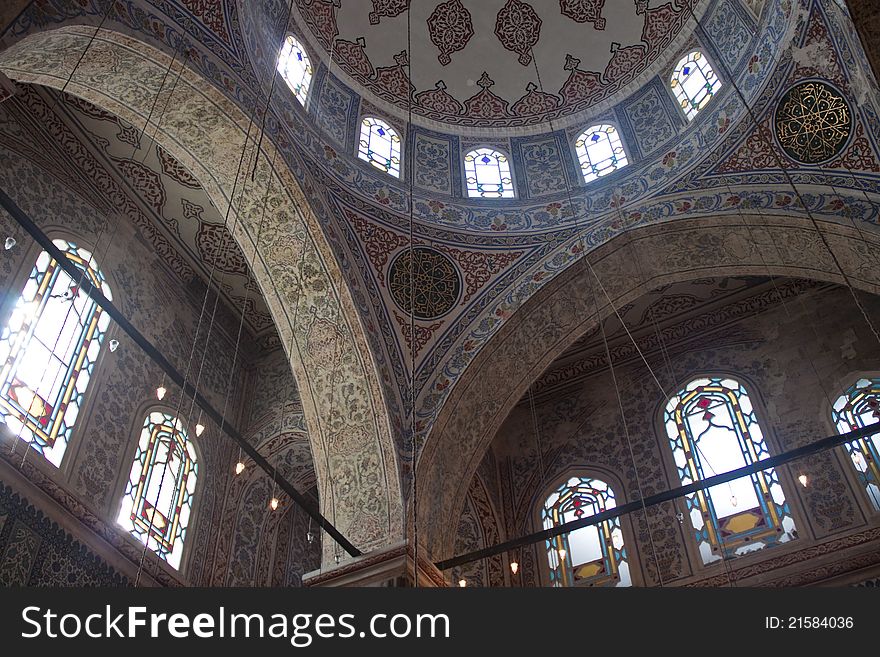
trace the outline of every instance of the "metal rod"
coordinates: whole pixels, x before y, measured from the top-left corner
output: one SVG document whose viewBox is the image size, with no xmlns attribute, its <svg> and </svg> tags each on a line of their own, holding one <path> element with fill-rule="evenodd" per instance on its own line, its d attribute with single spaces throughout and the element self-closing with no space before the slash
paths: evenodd
<svg viewBox="0 0 880 657">
<path fill-rule="evenodd" d="M 347 539 L 319 511 L 316 504 L 301 494 L 252 446 L 237 431 L 177 370 L 148 339 L 135 328 L 128 319 L 84 276 L 79 288 L 101 307 L 140 348 L 145 352 L 186 395 L 195 400 L 199 407 L 219 426 L 223 427 L 223 432 L 233 439 L 254 462 L 258 466 L 277 481 L 278 485 L 304 510 L 352 557 L 361 556 L 361 552 Z M 25 212 L 6 194 L 5 190 L 0 189 L 0 204 L 25 231 L 51 256 L 68 275 L 75 279 L 79 277 L 80 271 Z"/>
<path fill-rule="evenodd" d="M 669 501 L 688 494 L 781 465 L 797 459 L 824 451 L 845 443 L 875 434 L 880 432 L 880 422 L 843 434 L 832 436 L 766 459 L 761 460 L 747 466 L 711 477 L 683 486 L 640 499 L 589 517 L 579 519 L 492 546 L 435 563 L 436 567 L 442 571 L 481 559 L 503 553 L 519 547 L 532 544 L 574 531 L 583 527 L 592 526 L 646 507 Z"/>
</svg>

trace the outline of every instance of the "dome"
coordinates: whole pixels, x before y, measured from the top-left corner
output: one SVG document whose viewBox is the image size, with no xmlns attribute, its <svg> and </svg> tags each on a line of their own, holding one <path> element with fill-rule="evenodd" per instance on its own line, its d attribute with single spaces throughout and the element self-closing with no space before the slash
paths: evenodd
<svg viewBox="0 0 880 657">
<path fill-rule="evenodd" d="M 296 21 L 303 36 L 325 63 L 332 58 L 333 73 L 339 75 L 357 92 L 384 111 L 402 118 L 408 116 L 411 90 L 413 122 L 451 132 L 493 129 L 521 129 L 553 122 L 556 127 L 579 120 L 628 95 L 669 62 L 694 30 L 693 11 L 700 16 L 708 3 L 697 0 L 640 0 L 609 2 L 602 0 L 429 0 L 411 6 L 407 0 L 311 2 L 296 1 Z"/>
</svg>

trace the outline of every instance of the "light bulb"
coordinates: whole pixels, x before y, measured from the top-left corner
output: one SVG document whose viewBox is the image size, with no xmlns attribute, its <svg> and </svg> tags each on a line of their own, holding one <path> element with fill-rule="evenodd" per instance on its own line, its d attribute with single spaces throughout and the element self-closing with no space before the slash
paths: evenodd
<svg viewBox="0 0 880 657">
<path fill-rule="evenodd" d="M 205 428 L 201 423 L 197 423 L 197 424 L 195 428 L 195 432 L 197 437 L 201 435 L 204 432 Z"/>
<path fill-rule="evenodd" d="M 115 339 L 111 339 L 109 342 L 109 348 L 111 352 L 115 352 L 119 346 L 119 341 Z"/>
<path fill-rule="evenodd" d="M 308 531 L 306 536 L 308 544 L 312 544 L 314 540 L 315 537 L 313 532 L 309 531 Z"/>
<path fill-rule="evenodd" d="M 240 475 L 244 470 L 245 469 L 245 465 L 242 461 L 238 461 L 235 466 L 235 473 L 236 475 Z"/>
<path fill-rule="evenodd" d="M 279 501 L 277 497 L 273 497 L 270 502 L 269 506 L 273 511 L 277 509 L 279 505 Z"/>
<path fill-rule="evenodd" d="M 559 559 L 564 562 L 567 553 L 566 549 L 562 547 L 561 546 L 558 550 Z"/>
<path fill-rule="evenodd" d="M 802 474 L 798 476 L 798 480 L 801 484 L 803 487 L 807 487 L 808 483 L 808 477 L 804 474 Z"/>
<path fill-rule="evenodd" d="M 513 562 L 510 562 L 510 568 L 512 572 L 512 574 L 516 575 L 518 571 L 519 567 L 519 563 L 515 561 L 511 561 Z"/>
<path fill-rule="evenodd" d="M 461 587 L 463 588 L 467 586 L 467 581 L 464 579 L 460 579 L 458 582 L 459 587 Z"/>
<path fill-rule="evenodd" d="M 12 237 L 10 236 L 6 238 L 5 243 L 5 250 L 11 250 L 17 243 L 17 241 Z"/>
<path fill-rule="evenodd" d="M 160 401 L 161 400 L 163 399 L 167 391 L 165 387 L 163 386 L 159 386 L 156 390 L 157 397 Z"/>
</svg>

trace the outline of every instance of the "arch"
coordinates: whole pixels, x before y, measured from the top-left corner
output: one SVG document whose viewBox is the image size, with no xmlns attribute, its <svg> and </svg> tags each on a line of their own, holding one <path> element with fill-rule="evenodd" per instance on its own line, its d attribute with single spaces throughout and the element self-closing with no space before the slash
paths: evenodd
<svg viewBox="0 0 880 657">
<path fill-rule="evenodd" d="M 399 179 L 401 171 L 401 140 L 396 130 L 383 120 L 370 116 L 364 116 L 361 121 L 361 128 L 358 146 L 358 157 L 383 172 Z"/>
<path fill-rule="evenodd" d="M 85 397 L 110 319 L 93 300 L 80 292 L 80 281 L 71 278 L 46 251 L 41 250 L 33 266 L 0 337 L 0 421 L 56 467 L 60 467 Z M 91 252 L 66 239 L 54 239 L 54 243 L 95 287 L 112 300 L 111 290 Z"/>
<path fill-rule="evenodd" d="M 297 99 L 302 105 L 306 105 L 314 71 L 310 58 L 305 48 L 294 35 L 288 34 L 283 43 L 277 62 L 277 70 Z"/>
<path fill-rule="evenodd" d="M 697 115 L 709 102 L 722 85 L 720 80 L 703 52 L 699 50 L 694 50 L 683 56 L 676 65 L 670 78 L 669 83 L 678 103 L 688 120 L 693 120 Z"/>
<path fill-rule="evenodd" d="M 628 165 L 628 161 L 619 131 L 615 126 L 606 123 L 591 126 L 581 133 L 575 141 L 575 149 L 585 183 L 588 183 Z"/>
<path fill-rule="evenodd" d="M 230 232 L 243 252 L 272 313 L 300 391 L 315 462 L 323 513 L 361 550 L 369 550 L 400 539 L 402 535 L 402 503 L 395 449 L 372 355 L 345 282 L 317 220 L 291 171 L 282 164 L 271 167 L 275 145 L 265 138 L 254 183 L 237 187 L 235 211 L 230 213 Z M 155 141 L 194 173 L 217 208 L 226 208 L 234 186 L 238 163 L 244 149 L 242 171 L 250 172 L 255 163 L 256 139 L 243 149 L 249 119 L 219 91 L 189 68 L 184 68 L 173 90 L 175 103 L 167 103 L 171 87 L 166 87 L 156 105 L 167 108 L 159 125 L 156 117 L 148 128 Z M 170 57 L 135 38 L 104 30 L 96 36 L 66 90 L 136 125 L 143 125 L 170 64 Z M 0 69 L 14 80 L 60 88 L 66 83 L 76 60 L 69 53 L 82 53 L 95 32 L 91 27 L 67 26 L 28 36 L 0 54 Z M 265 197 L 272 212 L 267 212 L 259 252 L 253 242 Z M 342 398 L 341 386 L 345 386 L 346 407 L 331 400 Z"/>
<path fill-rule="evenodd" d="M 601 295 L 597 305 L 589 292 L 595 285 L 589 268 L 569 266 L 519 307 L 472 361 L 450 393 L 427 438 L 418 466 L 421 489 L 433 493 L 418 500 L 424 543 L 436 559 L 451 556 L 452 546 L 448 529 L 462 503 L 462 489 L 466 489 L 476 467 L 507 416 L 532 383 L 575 340 L 613 313 L 609 299 L 617 309 L 661 285 L 711 276 L 790 276 L 841 284 L 845 283 L 811 223 L 805 218 L 746 215 L 742 217 L 710 217 L 670 221 L 633 230 L 613 238 L 587 255 L 609 298 Z M 880 293 L 880 236 L 873 230 L 830 221 L 819 221 L 819 227 L 854 286 L 873 294 Z"/>
<path fill-rule="evenodd" d="M 463 158 L 466 188 L 468 197 L 477 198 L 515 198 L 515 190 L 511 165 L 509 156 L 501 150 L 490 147 L 480 147 L 469 151 Z"/>
</svg>

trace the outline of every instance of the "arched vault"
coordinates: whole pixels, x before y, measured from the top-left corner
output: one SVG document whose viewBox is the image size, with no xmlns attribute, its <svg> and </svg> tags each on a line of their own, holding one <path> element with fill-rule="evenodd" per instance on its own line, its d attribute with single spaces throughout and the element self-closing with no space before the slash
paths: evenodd
<svg viewBox="0 0 880 657">
<path fill-rule="evenodd" d="M 156 108 L 147 131 L 157 143 L 190 169 L 223 215 L 234 192 L 235 197 L 228 221 L 230 231 L 245 255 L 273 315 L 296 379 L 309 431 L 323 513 L 361 550 L 367 551 L 402 539 L 402 505 L 395 451 L 373 361 L 343 277 L 297 181 L 268 138 L 264 139 L 254 182 L 250 180 L 261 127 L 199 75 L 186 67 L 174 83 L 178 62 L 157 99 L 172 58 L 144 43 L 119 33 L 101 30 L 86 51 L 93 27 L 67 26 L 29 36 L 0 54 L 0 69 L 13 80 L 61 88 L 115 114 L 136 126 L 143 126 L 155 101 Z M 255 238 L 265 207 L 265 220 L 258 245 Z M 236 176 L 243 150 L 244 157 L 236 185 Z"/>
<path fill-rule="evenodd" d="M 805 217 L 744 216 L 719 218 L 681 219 L 633 230 L 614 238 L 588 254 L 594 276 L 586 263 L 577 262 L 547 284 L 513 315 L 470 364 L 450 394 L 428 436 L 418 466 L 420 540 L 435 559 L 451 557 L 459 514 L 470 482 L 482 458 L 509 413 L 543 371 L 579 337 L 621 307 L 661 285 L 711 276 L 764 276 L 795 277 L 844 284 L 843 270 L 856 293 L 880 293 L 880 235 L 871 225 L 857 226 L 843 222 L 819 221 L 819 230 Z M 880 327 L 880 317 L 869 319 Z"/>
</svg>

